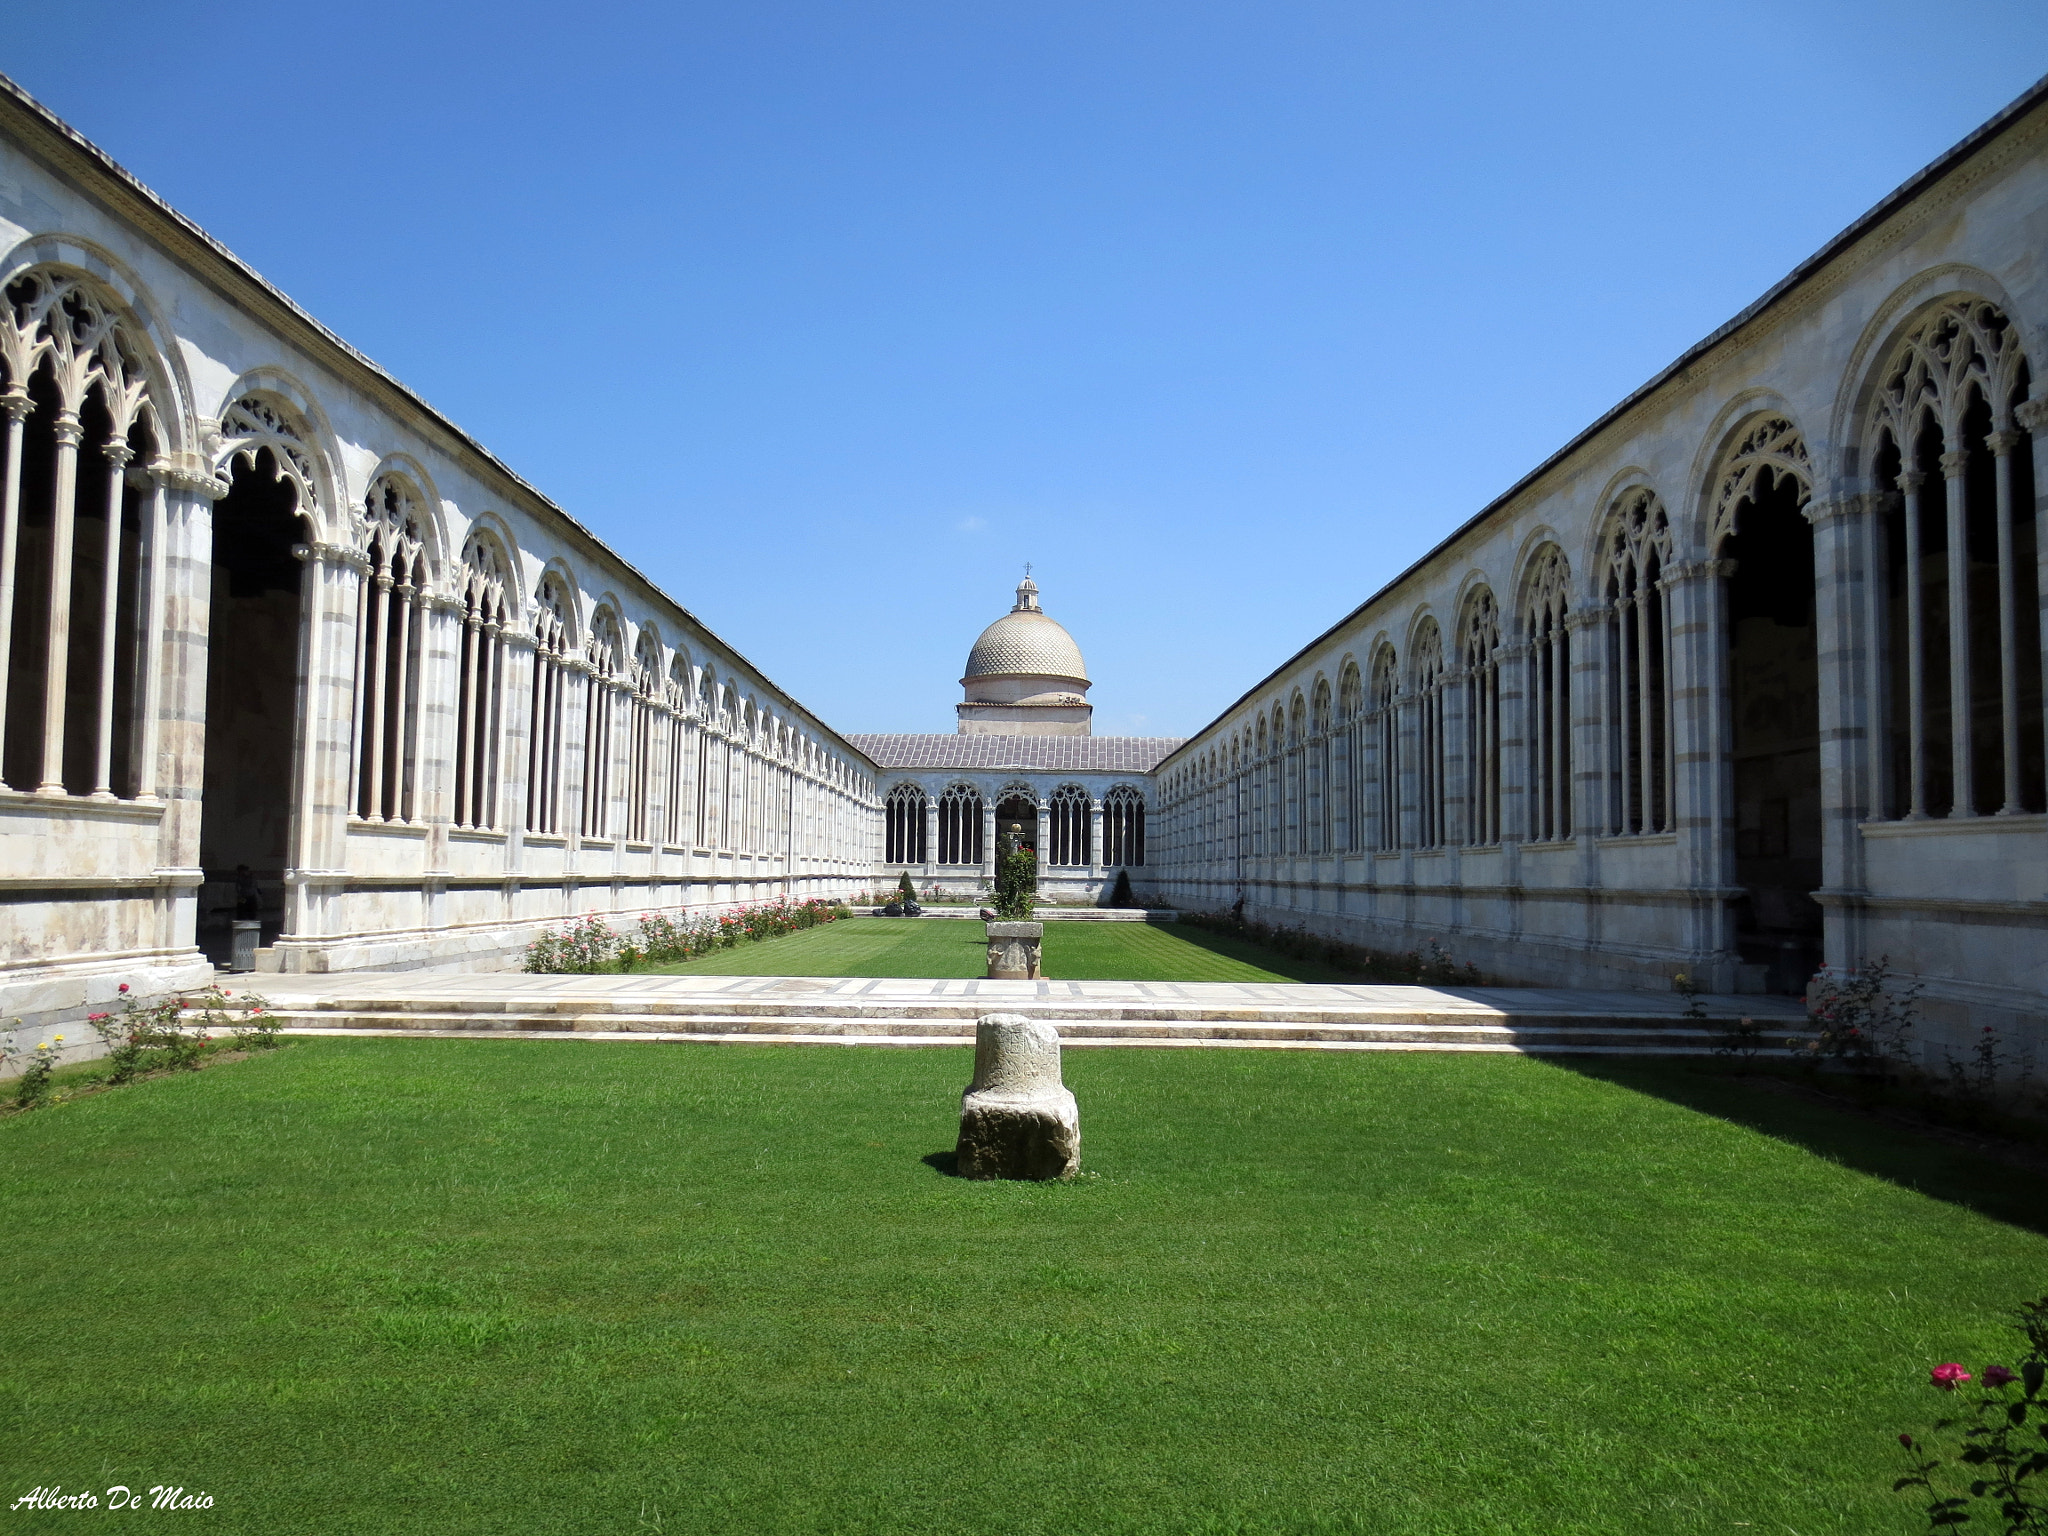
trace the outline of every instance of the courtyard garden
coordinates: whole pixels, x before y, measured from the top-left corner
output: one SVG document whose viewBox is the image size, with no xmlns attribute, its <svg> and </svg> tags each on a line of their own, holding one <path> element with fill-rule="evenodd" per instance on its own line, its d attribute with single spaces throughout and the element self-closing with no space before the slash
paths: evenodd
<svg viewBox="0 0 2048 1536">
<path fill-rule="evenodd" d="M 987 938 L 984 924 L 974 920 L 851 918 L 676 963 L 639 965 L 645 973 L 683 974 L 970 978 L 986 975 Z M 1126 922 L 1050 921 L 1044 924 L 1043 963 L 1046 976 L 1066 980 L 1338 982 L 1352 977 L 1318 961 L 1287 956 L 1262 945 L 1185 925 Z"/>
<path fill-rule="evenodd" d="M 1065 1075 L 1082 1103 L 1084 1176 L 1066 1185 L 975 1184 L 950 1176 L 950 1150 L 969 1051 L 319 1038 L 6 1118 L 0 1430 L 13 1489 L 178 1485 L 214 1500 L 193 1522 L 230 1532 L 1694 1532 L 1886 1533 L 1926 1529 L 1913 1500 L 1890 1493 L 1901 1447 L 1947 1404 L 1927 1384 L 1930 1363 L 2010 1358 L 2009 1311 L 2044 1288 L 2048 1249 L 2039 1171 L 1678 1062 L 1565 1065 L 1511 1056 L 1108 1050 L 1069 1053 Z M 78 1514 L 11 1510 L 11 1529 L 71 1530 Z"/>
</svg>

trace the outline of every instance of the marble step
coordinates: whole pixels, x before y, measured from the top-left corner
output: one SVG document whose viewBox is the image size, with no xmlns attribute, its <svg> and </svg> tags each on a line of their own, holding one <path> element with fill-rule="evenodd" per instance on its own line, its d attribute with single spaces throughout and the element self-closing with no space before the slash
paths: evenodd
<svg viewBox="0 0 2048 1536">
<path fill-rule="evenodd" d="M 1375 1048 L 1622 1051 L 1695 1053 L 1710 1050 L 1720 1036 L 1717 1027 L 1662 1018 L 1552 1017 L 1540 1018 L 1372 1017 L 1347 1019 L 1245 1018 L 1149 1019 L 1028 1010 L 1054 1024 L 1069 1044 L 1161 1044 L 1204 1041 L 1249 1044 L 1336 1044 Z M 459 1034 L 509 1033 L 566 1037 L 792 1039 L 957 1044 L 973 1039 L 974 1017 L 933 1015 L 855 1016 L 798 1011 L 610 1010 L 588 1012 L 420 1007 L 409 1009 L 279 1008 L 272 1011 L 292 1031 Z"/>
</svg>

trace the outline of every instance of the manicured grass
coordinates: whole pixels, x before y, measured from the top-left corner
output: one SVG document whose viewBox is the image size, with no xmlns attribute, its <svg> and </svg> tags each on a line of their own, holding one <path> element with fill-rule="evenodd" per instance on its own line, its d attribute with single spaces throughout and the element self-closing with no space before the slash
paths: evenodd
<svg viewBox="0 0 2048 1536">
<path fill-rule="evenodd" d="M 1889 1488 L 1899 1430 L 1921 1428 L 1943 1405 L 1923 1382 L 1930 1361 L 2008 1358 L 2001 1314 L 2048 1277 L 2039 1182 L 1890 1128 L 1667 1064 L 1579 1071 L 1518 1057 L 1208 1051 L 1072 1051 L 1066 1065 L 1083 1110 L 1085 1177 L 1067 1186 L 973 1185 L 943 1172 L 968 1051 L 323 1039 L 199 1074 L 164 1078 L 3 1122 L 6 1331 L 0 1414 L 11 1491 L 180 1483 L 217 1500 L 194 1524 L 216 1532 L 1423 1533 L 1900 1532 L 1917 1525 Z M 11 1530 L 74 1530 L 85 1516 L 10 1512 Z"/>
<path fill-rule="evenodd" d="M 674 964 L 640 967 L 643 972 L 675 974 L 970 978 L 986 974 L 986 934 L 980 922 L 951 919 L 886 919 L 854 918 Z M 1350 979 L 1343 973 L 1310 961 L 1294 959 L 1259 946 L 1180 924 L 1052 921 L 1045 924 L 1043 968 L 1048 978 L 1090 980 L 1335 982 Z"/>
</svg>

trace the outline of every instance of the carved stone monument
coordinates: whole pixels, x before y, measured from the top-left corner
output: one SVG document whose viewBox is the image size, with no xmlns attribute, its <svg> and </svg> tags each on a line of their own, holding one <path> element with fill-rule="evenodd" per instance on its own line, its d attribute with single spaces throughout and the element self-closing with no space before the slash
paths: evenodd
<svg viewBox="0 0 2048 1536">
<path fill-rule="evenodd" d="M 987 925 L 987 979 L 1039 980 L 1043 924 L 1035 921 L 1004 922 L 991 920 Z"/>
<path fill-rule="evenodd" d="M 1070 1177 L 1079 1170 L 1080 1135 L 1076 1100 L 1062 1084 L 1058 1032 L 1052 1024 L 1013 1014 L 989 1014 L 978 1020 L 973 1080 L 963 1095 L 960 1131 L 956 1151 L 956 1171 L 965 1178 L 1049 1180 Z"/>
</svg>

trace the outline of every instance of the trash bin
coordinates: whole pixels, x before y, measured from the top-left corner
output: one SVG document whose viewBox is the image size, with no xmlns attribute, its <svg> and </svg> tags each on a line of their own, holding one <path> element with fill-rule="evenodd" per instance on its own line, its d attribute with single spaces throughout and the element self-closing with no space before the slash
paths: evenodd
<svg viewBox="0 0 2048 1536">
<path fill-rule="evenodd" d="M 261 920 L 232 920 L 232 938 L 229 969 L 234 972 L 253 972 L 256 964 L 256 951 L 261 944 Z"/>
</svg>

